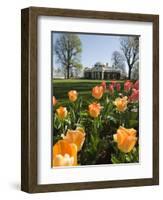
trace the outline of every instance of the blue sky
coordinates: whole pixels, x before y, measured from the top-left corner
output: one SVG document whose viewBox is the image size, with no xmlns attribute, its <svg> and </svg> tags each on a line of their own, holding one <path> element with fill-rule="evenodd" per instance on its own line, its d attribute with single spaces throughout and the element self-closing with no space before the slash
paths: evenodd
<svg viewBox="0 0 163 200">
<path fill-rule="evenodd" d="M 116 51 L 120 51 L 120 36 L 106 35 L 102 35 L 84 34 L 77 34 L 80 38 L 82 45 L 81 63 L 82 63 L 84 67 L 92 67 L 96 62 L 109 63 L 110 66 L 111 64 L 111 60 L 112 54 L 116 49 Z M 59 37 L 60 33 L 57 33 L 53 32 L 53 45 L 58 37 Z M 53 66 L 58 67 L 59 67 L 59 65 L 56 61 L 56 57 L 54 53 L 53 55 Z"/>
</svg>

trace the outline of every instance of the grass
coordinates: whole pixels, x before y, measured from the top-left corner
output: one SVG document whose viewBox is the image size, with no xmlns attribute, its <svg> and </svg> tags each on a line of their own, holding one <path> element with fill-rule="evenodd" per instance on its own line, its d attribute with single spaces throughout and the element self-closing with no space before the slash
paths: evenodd
<svg viewBox="0 0 163 200">
<path fill-rule="evenodd" d="M 102 81 L 100 80 L 86 80 L 80 79 L 76 80 L 72 79 L 66 80 L 57 80 L 53 79 L 53 95 L 62 103 L 66 103 L 68 101 L 68 97 L 67 95 L 68 91 L 72 90 L 76 90 L 80 96 L 81 95 L 83 98 L 87 99 L 91 98 L 91 91 L 94 86 L 99 85 L 100 85 Z M 106 81 L 107 84 L 111 82 L 110 81 Z"/>
</svg>

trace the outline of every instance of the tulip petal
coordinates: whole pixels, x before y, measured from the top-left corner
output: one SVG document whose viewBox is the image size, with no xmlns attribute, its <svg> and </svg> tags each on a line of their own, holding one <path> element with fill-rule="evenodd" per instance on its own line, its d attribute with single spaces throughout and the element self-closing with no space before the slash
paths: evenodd
<svg viewBox="0 0 163 200">
<path fill-rule="evenodd" d="M 65 140 L 59 140 L 53 147 L 53 166 L 67 166 L 66 162 L 67 163 L 71 164 L 70 159 L 71 161 L 74 160 L 73 161 L 72 165 L 77 165 L 77 146 L 75 144 L 71 144 Z M 67 154 L 69 156 L 69 160 L 67 156 Z M 71 158 L 73 157 L 73 159 Z"/>
</svg>

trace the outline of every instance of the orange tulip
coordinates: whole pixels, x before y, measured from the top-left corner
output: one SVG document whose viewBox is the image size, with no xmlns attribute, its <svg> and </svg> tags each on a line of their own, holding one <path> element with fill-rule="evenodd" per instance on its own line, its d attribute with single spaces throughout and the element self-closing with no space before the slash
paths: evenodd
<svg viewBox="0 0 163 200">
<path fill-rule="evenodd" d="M 123 97 L 122 98 L 120 97 L 116 98 L 115 102 L 114 100 L 114 105 L 116 106 L 118 111 L 123 112 L 127 109 L 127 105 L 128 101 L 127 100 L 127 96 Z"/>
<path fill-rule="evenodd" d="M 99 103 L 93 103 L 89 105 L 89 110 L 88 110 L 91 117 L 95 118 L 99 116 L 101 109 L 101 107 Z"/>
<path fill-rule="evenodd" d="M 70 101 L 73 102 L 75 102 L 77 99 L 78 94 L 76 90 L 72 90 L 68 92 L 68 96 Z"/>
<path fill-rule="evenodd" d="M 77 165 L 77 146 L 74 144 L 70 143 L 65 140 L 59 140 L 53 147 L 53 166 L 73 166 Z"/>
<path fill-rule="evenodd" d="M 103 86 L 95 86 L 92 90 L 92 96 L 96 99 L 101 99 L 103 95 L 104 91 L 104 90 Z"/>
<path fill-rule="evenodd" d="M 130 129 L 125 128 L 121 126 L 120 126 L 118 130 L 117 129 L 117 133 L 113 135 L 114 141 L 117 142 L 118 150 L 119 148 L 122 152 L 127 153 L 131 151 L 134 147 L 137 141 L 136 132 L 136 130 L 132 128 Z"/>
<path fill-rule="evenodd" d="M 55 106 L 57 102 L 56 98 L 55 97 L 54 95 L 52 99 L 53 105 L 54 106 Z"/>
<path fill-rule="evenodd" d="M 82 147 L 85 140 L 85 133 L 83 129 L 82 128 L 78 128 L 75 130 L 68 130 L 66 134 L 66 136 L 62 136 L 64 137 L 62 138 L 70 143 L 72 143 L 76 144 L 78 152 L 79 151 L 80 151 Z"/>
<path fill-rule="evenodd" d="M 63 119 L 67 117 L 68 112 L 66 107 L 63 107 L 61 106 L 57 109 L 56 110 L 57 114 L 60 119 Z"/>
</svg>

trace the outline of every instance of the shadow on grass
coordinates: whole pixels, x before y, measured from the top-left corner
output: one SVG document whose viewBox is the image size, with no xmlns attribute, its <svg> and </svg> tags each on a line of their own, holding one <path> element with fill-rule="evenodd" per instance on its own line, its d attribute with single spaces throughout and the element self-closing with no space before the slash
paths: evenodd
<svg viewBox="0 0 163 200">
<path fill-rule="evenodd" d="M 102 81 L 100 80 L 74 80 L 68 79 L 70 80 L 53 80 L 53 95 L 58 99 L 64 100 L 67 99 L 67 95 L 70 90 L 75 90 L 80 94 L 84 97 L 83 98 L 89 99 L 91 96 L 91 91 L 94 86 L 99 85 L 100 85 Z M 107 84 L 111 83 L 109 82 L 111 81 L 106 81 Z M 122 82 L 121 80 L 120 82 Z"/>
</svg>

